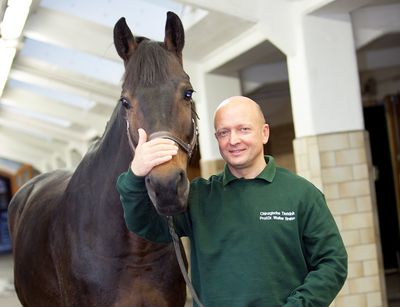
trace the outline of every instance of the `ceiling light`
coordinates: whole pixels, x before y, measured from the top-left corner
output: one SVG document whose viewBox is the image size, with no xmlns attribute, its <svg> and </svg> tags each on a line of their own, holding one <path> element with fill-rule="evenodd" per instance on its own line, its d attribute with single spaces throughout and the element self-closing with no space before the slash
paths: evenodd
<svg viewBox="0 0 400 307">
<path fill-rule="evenodd" d="M 29 12 L 32 0 L 8 0 L 6 9 L 0 27 L 0 97 L 2 96 L 5 85 L 16 53 L 16 49 Z"/>
<path fill-rule="evenodd" d="M 30 10 L 31 0 L 9 0 L 8 3 L 1 26 L 1 37 L 6 40 L 11 39 L 17 39 L 20 37 Z"/>
<path fill-rule="evenodd" d="M 8 77 L 14 57 L 16 52 L 16 48 L 14 47 L 7 47 L 3 40 L 0 39 L 0 97 L 2 95 L 6 81 L 7 81 Z"/>
</svg>

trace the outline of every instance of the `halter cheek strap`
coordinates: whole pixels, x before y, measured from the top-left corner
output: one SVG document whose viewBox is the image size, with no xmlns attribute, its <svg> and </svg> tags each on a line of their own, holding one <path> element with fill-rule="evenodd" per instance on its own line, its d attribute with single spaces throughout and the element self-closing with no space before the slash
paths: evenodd
<svg viewBox="0 0 400 307">
<path fill-rule="evenodd" d="M 126 118 L 126 128 L 128 140 L 129 145 L 133 153 L 136 151 L 136 148 L 132 140 L 132 138 L 129 130 L 130 126 L 129 122 Z"/>
</svg>

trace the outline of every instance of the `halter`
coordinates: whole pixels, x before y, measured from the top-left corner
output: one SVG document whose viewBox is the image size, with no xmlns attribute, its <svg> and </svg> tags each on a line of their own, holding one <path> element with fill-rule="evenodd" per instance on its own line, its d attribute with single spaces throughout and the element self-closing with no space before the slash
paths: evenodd
<svg viewBox="0 0 400 307">
<path fill-rule="evenodd" d="M 190 142 L 191 143 L 186 143 L 179 138 L 175 136 L 171 133 L 167 131 L 158 131 L 153 133 L 149 136 L 149 140 L 151 140 L 157 138 L 163 138 L 172 140 L 178 144 L 188 155 L 189 159 L 191 158 L 195 148 L 196 144 L 197 144 L 198 128 L 194 119 L 192 117 L 193 133 L 192 138 Z"/>
<path fill-rule="evenodd" d="M 193 133 L 190 143 L 186 143 L 181 139 L 175 136 L 170 132 L 166 131 L 158 131 L 153 133 L 149 136 L 148 140 L 151 140 L 157 138 L 162 138 L 169 139 L 173 141 L 179 145 L 183 151 L 187 153 L 189 159 L 192 157 L 195 147 L 197 143 L 197 138 L 199 133 L 198 131 L 198 127 L 195 120 L 192 117 Z M 126 119 L 128 141 L 131 148 L 133 152 L 137 149 L 136 148 L 132 140 L 132 137 L 129 131 L 130 124 L 129 123 L 128 119 Z"/>
<path fill-rule="evenodd" d="M 169 231 L 171 235 L 177 259 L 182 275 L 191 294 L 193 299 L 199 307 L 204 307 L 197 295 L 188 275 L 184 262 L 184 257 L 182 253 L 181 248 L 182 243 L 179 237 L 176 233 L 174 225 L 172 216 L 167 216 L 168 225 Z M 179 138 L 175 136 L 171 133 L 167 131 L 158 131 L 153 133 L 149 136 L 149 140 L 157 138 L 164 138 L 172 140 L 178 144 L 188 155 L 189 160 L 191 158 L 195 147 L 197 143 L 198 131 L 198 127 L 195 120 L 192 117 L 193 133 L 190 143 L 186 143 Z M 130 125 L 128 120 L 126 118 L 128 141 L 132 151 L 134 153 L 136 148 L 133 142 L 129 129 Z"/>
</svg>

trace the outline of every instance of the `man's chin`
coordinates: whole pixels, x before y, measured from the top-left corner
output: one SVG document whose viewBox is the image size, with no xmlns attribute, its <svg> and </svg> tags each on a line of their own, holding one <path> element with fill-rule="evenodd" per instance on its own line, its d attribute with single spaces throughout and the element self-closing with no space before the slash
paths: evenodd
<svg viewBox="0 0 400 307">
<path fill-rule="evenodd" d="M 230 157 L 227 161 L 228 164 L 235 168 L 240 169 L 244 167 L 245 164 L 246 166 L 246 162 L 244 158 L 245 157 L 240 156 L 238 157 Z"/>
</svg>

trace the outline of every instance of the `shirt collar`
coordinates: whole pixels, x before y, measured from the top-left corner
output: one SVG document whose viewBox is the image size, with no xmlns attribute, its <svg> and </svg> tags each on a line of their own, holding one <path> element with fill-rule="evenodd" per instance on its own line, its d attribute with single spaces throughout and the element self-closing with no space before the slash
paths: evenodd
<svg viewBox="0 0 400 307">
<path fill-rule="evenodd" d="M 267 164 L 266 166 L 260 174 L 253 179 L 259 179 L 264 180 L 268 182 L 272 182 L 274 178 L 276 171 L 276 164 L 273 157 L 268 155 L 264 156 L 264 157 Z M 223 180 L 222 182 L 224 186 L 235 180 L 239 179 L 232 174 L 227 165 L 225 165 L 223 173 Z"/>
</svg>

